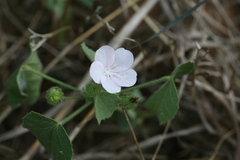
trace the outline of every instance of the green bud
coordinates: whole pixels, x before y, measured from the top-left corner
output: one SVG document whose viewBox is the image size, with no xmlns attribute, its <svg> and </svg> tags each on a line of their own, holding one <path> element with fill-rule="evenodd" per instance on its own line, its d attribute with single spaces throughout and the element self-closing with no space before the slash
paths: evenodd
<svg viewBox="0 0 240 160">
<path fill-rule="evenodd" d="M 121 103 L 120 101 L 119 106 L 127 110 L 129 109 L 133 109 L 137 106 L 139 97 L 135 97 L 135 95 L 131 92 L 126 92 L 128 93 L 124 93 L 120 95 L 119 96 L 121 100 Z"/>
<path fill-rule="evenodd" d="M 57 87 L 51 87 L 47 92 L 46 98 L 49 104 L 56 105 L 57 105 L 62 102 L 63 98 L 64 99 L 63 95 L 64 97 L 64 93 L 63 93 L 61 88 Z"/>
<path fill-rule="evenodd" d="M 86 98 L 92 98 L 94 97 L 100 93 L 102 89 L 102 86 L 99 84 L 93 83 L 95 82 L 91 82 L 87 84 L 85 88 L 81 91 L 81 94 Z"/>
</svg>

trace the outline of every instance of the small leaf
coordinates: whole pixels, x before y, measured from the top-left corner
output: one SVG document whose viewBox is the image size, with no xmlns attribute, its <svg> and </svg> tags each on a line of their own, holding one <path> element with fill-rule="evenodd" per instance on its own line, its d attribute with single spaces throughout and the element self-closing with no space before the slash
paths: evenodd
<svg viewBox="0 0 240 160">
<path fill-rule="evenodd" d="M 188 74 L 194 69 L 195 65 L 195 63 L 193 62 L 188 62 L 181 64 L 175 68 L 173 72 L 171 74 L 172 78 L 175 79 L 182 76 L 186 74 Z"/>
<path fill-rule="evenodd" d="M 153 113 L 157 114 L 159 120 L 161 125 L 162 124 L 165 123 L 174 117 L 178 109 L 178 95 L 173 79 L 170 79 L 170 80 L 164 83 L 159 90 L 154 93 L 147 101 L 145 104 L 145 107 L 152 111 Z"/>
<path fill-rule="evenodd" d="M 119 97 L 117 95 L 108 93 L 106 92 L 102 92 L 96 96 L 94 100 L 95 104 L 96 119 L 100 125 L 101 121 L 107 118 L 110 118 L 116 109 L 117 106 L 120 101 Z"/>
<path fill-rule="evenodd" d="M 37 54 L 37 51 L 33 49 L 35 45 L 34 41 L 31 38 L 29 41 L 30 51 L 30 55 L 22 64 L 19 69 L 12 74 L 8 81 L 7 86 L 7 93 L 9 101 L 10 104 L 13 109 L 17 108 L 20 104 L 26 100 L 30 105 L 35 103 L 37 100 L 39 96 L 40 92 L 40 88 L 42 80 L 42 77 L 41 77 L 30 71 L 23 68 L 24 65 L 27 65 L 36 70 L 40 72 L 42 71 L 42 65 L 40 60 Z"/>
<path fill-rule="evenodd" d="M 62 125 L 58 124 L 57 122 L 38 113 L 34 112 L 29 112 L 23 119 L 23 127 L 28 129 L 37 137 L 39 141 L 45 148 L 48 152 L 52 154 L 52 159 L 55 160 L 71 160 L 72 154 L 73 156 L 72 146 L 67 134 L 65 130 Z"/>
<path fill-rule="evenodd" d="M 85 43 L 82 43 L 81 46 L 85 54 L 92 63 L 94 61 L 95 53 L 94 51 L 86 46 Z"/>
</svg>

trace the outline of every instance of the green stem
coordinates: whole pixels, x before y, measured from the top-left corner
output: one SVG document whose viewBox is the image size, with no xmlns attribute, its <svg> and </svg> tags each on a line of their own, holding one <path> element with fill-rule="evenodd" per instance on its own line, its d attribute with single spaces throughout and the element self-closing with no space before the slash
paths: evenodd
<svg viewBox="0 0 240 160">
<path fill-rule="evenodd" d="M 145 160 L 145 158 L 144 157 L 141 149 L 136 136 L 130 121 L 127 114 L 125 109 L 123 107 L 122 109 L 128 124 L 130 128 L 130 130 L 131 132 L 137 147 L 141 158 L 141 160 Z"/>
<path fill-rule="evenodd" d="M 82 99 L 86 99 L 83 97 L 62 97 L 65 99 L 80 99 L 81 100 Z"/>
<path fill-rule="evenodd" d="M 59 124 L 63 125 L 72 119 L 76 116 L 86 108 L 93 102 L 91 101 L 86 102 L 82 107 L 81 107 L 73 113 L 64 119 L 59 122 Z"/>
<path fill-rule="evenodd" d="M 138 85 L 133 87 L 122 90 L 119 94 L 122 93 L 130 91 L 137 89 L 138 89 L 148 86 L 158 83 L 172 79 L 171 78 L 171 76 L 166 76 L 161 78 L 148 82 L 147 82 L 143 84 Z"/>
<path fill-rule="evenodd" d="M 39 75 L 40 76 L 41 76 L 46 79 L 60 85 L 73 90 L 79 92 L 81 91 L 75 87 L 72 86 L 58 80 L 44 74 L 34 69 L 27 65 L 23 65 L 23 69 L 24 68 L 33 72 Z"/>
</svg>

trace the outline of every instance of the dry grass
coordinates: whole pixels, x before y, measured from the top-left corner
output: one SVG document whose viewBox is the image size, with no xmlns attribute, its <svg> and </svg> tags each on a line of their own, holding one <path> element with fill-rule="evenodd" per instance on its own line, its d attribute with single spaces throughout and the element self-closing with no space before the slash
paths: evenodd
<svg viewBox="0 0 240 160">
<path fill-rule="evenodd" d="M 240 61 L 239 57 L 240 45 L 240 14 L 239 10 L 240 2 L 232 0 L 226 1 L 210 0 L 190 16 L 156 38 L 143 44 L 139 47 L 132 47 L 158 32 L 190 8 L 196 5 L 199 1 L 187 0 L 176 1 L 158 0 L 129 0 L 128 2 L 117 0 L 104 9 L 97 18 L 93 18 L 89 22 L 85 23 L 86 18 L 92 15 L 98 5 L 103 5 L 105 1 L 97 1 L 93 9 L 89 9 L 74 1 L 68 0 L 63 17 L 58 20 L 55 14 L 46 9 L 43 1 L 12 1 L 0 0 L 0 81 L 0 158 L 6 160 L 13 160 L 17 159 L 26 160 L 31 159 L 38 160 L 49 159 L 49 155 L 40 146 L 33 135 L 21 127 L 21 118 L 27 113 L 32 110 L 39 112 L 55 119 L 60 120 L 73 110 L 80 106 L 82 102 L 71 100 L 65 101 L 58 106 L 52 107 L 44 99 L 46 90 L 54 84 L 44 80 L 41 89 L 41 95 L 38 102 L 32 106 L 23 105 L 14 111 L 11 110 L 7 100 L 5 87 L 8 78 L 28 55 L 27 46 L 27 41 L 30 34 L 28 28 L 40 34 L 50 33 L 69 24 L 70 29 L 60 34 L 52 36 L 38 49 L 39 55 L 43 63 L 45 73 L 69 84 L 82 88 L 91 80 L 88 71 L 90 64 L 80 48 L 79 44 L 84 42 L 91 48 L 95 50 L 104 44 L 108 44 L 115 48 L 122 47 L 129 48 L 134 53 L 136 62 L 134 66 L 138 73 L 138 84 L 169 74 L 178 65 L 187 61 L 195 61 L 197 65 L 195 71 L 190 75 L 177 80 L 180 100 L 180 108 L 177 115 L 169 124 L 169 129 L 165 130 L 165 125 L 159 126 L 156 117 L 145 109 L 141 102 L 134 111 L 138 114 L 133 120 L 134 128 L 144 155 L 147 160 L 152 158 L 160 140 L 159 153 L 155 155 L 156 159 L 177 160 L 240 160 L 240 131 L 239 126 L 240 116 L 239 112 L 240 92 Z M 110 119 L 98 126 L 94 116 L 94 111 L 90 108 L 70 122 L 64 126 L 69 134 L 72 141 L 75 154 L 73 160 L 95 160 L 112 159 L 116 160 L 129 159 L 138 159 L 139 155 L 129 130 L 123 131 L 125 124 L 125 120 L 121 113 L 117 113 Z M 159 85 L 155 85 L 141 90 L 141 94 L 146 98 L 150 96 Z M 65 89 L 66 95 L 77 96 L 77 94 Z M 68 10 L 73 12 L 68 15 Z"/>
</svg>

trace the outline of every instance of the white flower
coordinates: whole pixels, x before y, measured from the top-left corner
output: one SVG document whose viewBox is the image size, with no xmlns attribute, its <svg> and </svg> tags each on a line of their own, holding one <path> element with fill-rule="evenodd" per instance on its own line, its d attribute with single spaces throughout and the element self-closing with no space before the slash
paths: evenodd
<svg viewBox="0 0 240 160">
<path fill-rule="evenodd" d="M 96 51 L 95 56 L 95 61 L 91 64 L 90 71 L 90 75 L 95 82 L 102 85 L 105 90 L 110 93 L 117 93 L 121 91 L 121 87 L 129 87 L 133 86 L 136 82 L 137 78 L 137 74 L 134 70 L 130 68 L 132 66 L 134 59 L 133 55 L 130 51 L 123 49 L 125 48 L 120 48 L 114 51 L 115 50 L 111 47 L 106 45 L 101 47 Z"/>
</svg>

